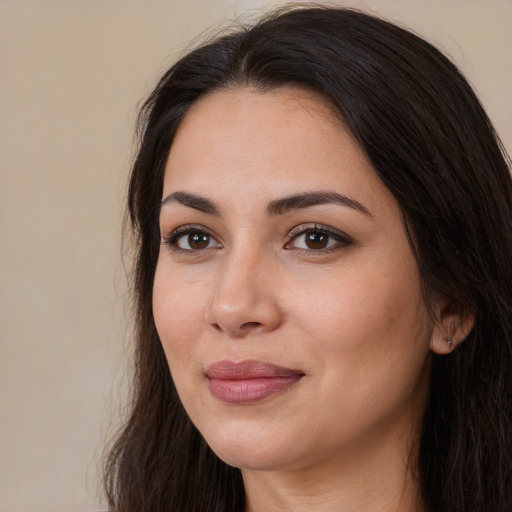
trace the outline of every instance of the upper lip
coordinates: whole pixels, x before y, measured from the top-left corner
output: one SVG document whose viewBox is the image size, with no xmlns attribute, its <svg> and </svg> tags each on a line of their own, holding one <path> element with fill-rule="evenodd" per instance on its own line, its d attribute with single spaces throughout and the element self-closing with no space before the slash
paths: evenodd
<svg viewBox="0 0 512 512">
<path fill-rule="evenodd" d="M 247 360 L 239 362 L 235 362 L 228 360 L 221 360 L 210 365 L 205 372 L 207 377 L 215 379 L 240 380 L 247 379 L 271 377 L 284 377 L 300 375 L 304 375 L 303 371 L 288 368 L 265 362 L 253 360 Z"/>
</svg>

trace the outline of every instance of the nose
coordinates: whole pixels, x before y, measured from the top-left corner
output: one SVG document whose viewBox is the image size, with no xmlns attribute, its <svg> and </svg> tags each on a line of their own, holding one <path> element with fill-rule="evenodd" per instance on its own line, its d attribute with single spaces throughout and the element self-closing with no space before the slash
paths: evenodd
<svg viewBox="0 0 512 512">
<path fill-rule="evenodd" d="M 212 299 L 206 314 L 207 323 L 215 329 L 233 338 L 242 338 L 251 333 L 261 333 L 273 331 L 282 323 L 282 314 L 277 299 L 278 291 L 276 287 L 275 271 L 266 259 L 262 256 L 249 255 L 245 252 L 225 259 L 219 267 L 213 292 Z"/>
</svg>

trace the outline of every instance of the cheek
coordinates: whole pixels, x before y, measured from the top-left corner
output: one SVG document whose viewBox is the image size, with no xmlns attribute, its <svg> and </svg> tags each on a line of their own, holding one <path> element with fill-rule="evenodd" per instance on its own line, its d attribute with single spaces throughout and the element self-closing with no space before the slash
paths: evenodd
<svg viewBox="0 0 512 512">
<path fill-rule="evenodd" d="M 415 273 L 408 275 L 402 273 L 401 278 L 388 279 L 383 273 L 378 280 L 363 276 L 352 276 L 339 279 L 336 285 L 325 286 L 322 292 L 302 302 L 300 331 L 308 333 L 308 360 L 313 362 L 315 380 L 318 392 L 311 401 L 317 407 L 313 413 L 316 417 L 325 416 L 318 443 L 322 443 L 322 437 L 329 439 L 356 431 L 365 431 L 391 424 L 407 410 L 414 401 L 419 411 L 423 406 L 423 392 L 427 371 L 428 344 L 431 330 L 431 323 L 421 297 L 420 285 Z"/>
<path fill-rule="evenodd" d="M 171 369 L 190 360 L 193 353 L 202 328 L 202 322 L 204 318 L 204 294 L 199 293 L 194 285 L 183 286 L 176 275 L 162 265 L 158 265 L 156 270 L 153 291 L 153 313 L 156 327 Z"/>
<path fill-rule="evenodd" d="M 375 385 L 377 390 L 384 383 L 391 383 L 395 380 L 398 386 L 414 379 L 416 373 L 420 374 L 427 354 L 432 325 L 422 297 L 420 281 L 414 262 L 405 262 L 401 265 L 388 265 L 381 259 L 382 266 L 368 265 L 354 266 L 351 271 L 310 288 L 311 294 L 295 294 L 295 309 L 301 313 L 295 318 L 301 332 L 309 333 L 307 338 L 315 342 L 309 346 L 312 357 L 317 358 L 320 364 L 324 366 L 324 381 L 331 384 L 344 378 L 353 385 L 353 389 L 368 389 Z"/>
<path fill-rule="evenodd" d="M 413 277 L 402 279 L 372 272 L 371 270 L 365 270 L 362 276 L 354 275 L 343 276 L 320 283 L 306 294 L 296 293 L 294 298 L 295 306 L 290 308 L 301 312 L 297 319 L 307 331 L 321 339 L 343 339 L 346 344 L 360 343 L 362 337 L 367 345 L 390 336 L 417 337 L 416 328 L 424 324 L 427 318 L 421 295 L 419 281 Z"/>
</svg>

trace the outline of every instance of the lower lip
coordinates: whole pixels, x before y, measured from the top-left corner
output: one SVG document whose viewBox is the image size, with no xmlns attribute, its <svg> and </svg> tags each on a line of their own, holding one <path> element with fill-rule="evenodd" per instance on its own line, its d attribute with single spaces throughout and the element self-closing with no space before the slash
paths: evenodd
<svg viewBox="0 0 512 512">
<path fill-rule="evenodd" d="M 290 376 L 263 377 L 244 379 L 230 379 L 210 378 L 209 382 L 210 390 L 213 396 L 219 400 L 226 403 L 239 405 L 255 403 L 275 394 L 282 392 L 288 389 L 301 379 L 302 375 L 292 375 Z"/>
</svg>

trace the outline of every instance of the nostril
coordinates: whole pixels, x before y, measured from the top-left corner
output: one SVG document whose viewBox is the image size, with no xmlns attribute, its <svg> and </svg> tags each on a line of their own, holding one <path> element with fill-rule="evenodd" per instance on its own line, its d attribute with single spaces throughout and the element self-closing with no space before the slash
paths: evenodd
<svg viewBox="0 0 512 512">
<path fill-rule="evenodd" d="M 237 326 L 227 326 L 225 329 L 220 323 L 214 322 L 210 324 L 216 331 L 221 332 L 227 331 L 231 332 L 235 336 L 243 336 L 249 332 L 261 328 L 264 324 L 255 321 L 253 322 L 247 322 Z"/>
<path fill-rule="evenodd" d="M 240 326 L 240 329 L 245 330 L 250 330 L 258 327 L 262 325 L 260 322 L 246 322 Z"/>
</svg>

